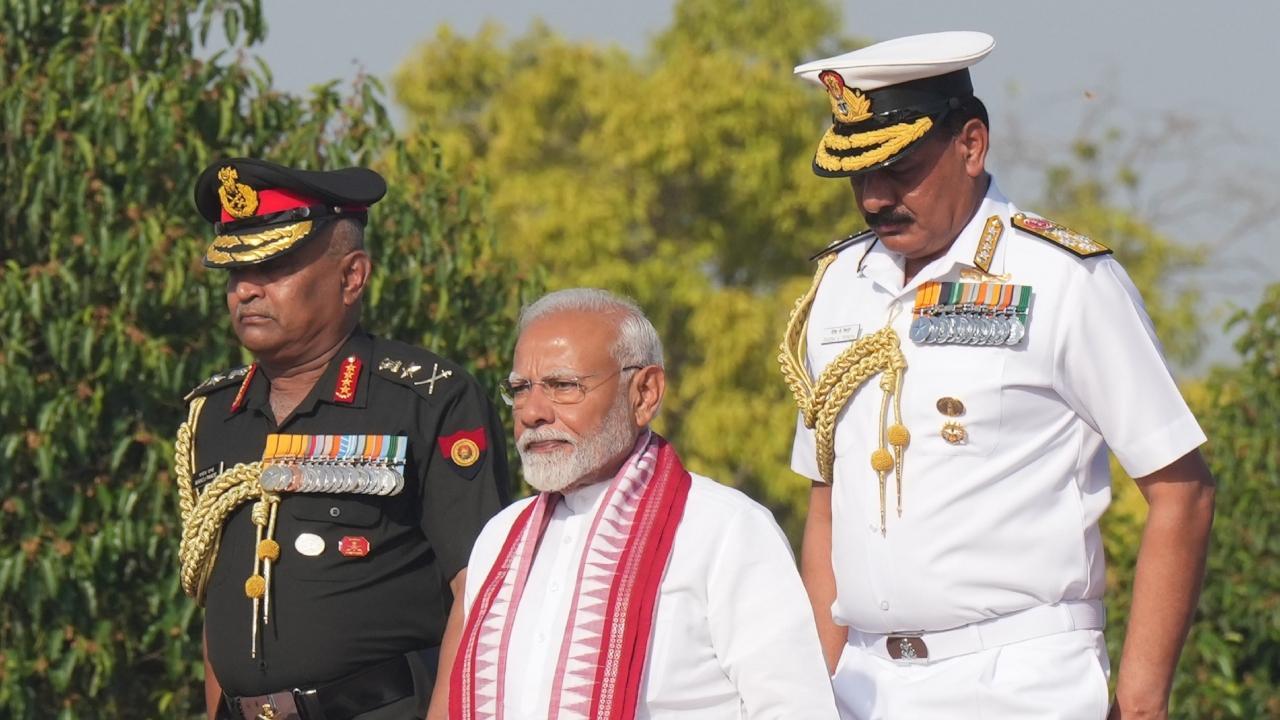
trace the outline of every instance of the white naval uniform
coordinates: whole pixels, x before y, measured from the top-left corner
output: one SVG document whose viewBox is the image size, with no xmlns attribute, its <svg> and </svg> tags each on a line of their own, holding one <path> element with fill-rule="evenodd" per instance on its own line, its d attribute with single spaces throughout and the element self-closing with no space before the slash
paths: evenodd
<svg viewBox="0 0 1280 720">
<path fill-rule="evenodd" d="M 738 491 L 692 473 L 692 483 L 660 589 L 646 669 L 636 719 L 735 720 L 742 718 L 777 720 L 835 720 L 837 714 L 810 607 L 787 542 L 770 512 Z M 545 720 L 556 663 L 574 589 L 575 576 L 592 519 L 609 483 L 601 482 L 567 493 L 555 508 L 536 555 L 517 614 L 509 648 L 505 715 L 510 720 Z M 470 608 L 515 520 L 532 498 L 515 503 L 489 521 L 473 547 L 467 576 L 466 605 Z"/>
<path fill-rule="evenodd" d="M 904 259 L 871 239 L 844 249 L 826 272 L 809 317 L 806 360 L 814 378 L 856 337 L 893 323 L 907 363 L 901 401 L 903 422 L 912 433 L 903 468 L 902 516 L 897 515 L 893 472 L 887 478 L 887 533 L 881 536 L 879 488 L 869 458 L 878 445 L 882 393 L 874 377 L 856 392 L 840 415 L 835 436 L 832 560 L 837 586 L 832 618 L 852 631 L 833 683 L 845 718 L 1102 718 L 1106 710 L 1106 653 L 1099 630 L 1105 559 L 1097 522 L 1111 499 L 1107 447 L 1134 478 L 1160 470 L 1206 440 L 1172 379 L 1137 291 L 1120 265 L 1110 255 L 1085 259 L 1012 226 L 1013 207 L 992 182 L 985 199 L 948 252 L 903 285 Z M 995 214 L 1005 227 L 988 272 L 1033 289 L 1026 337 L 1015 346 L 923 345 L 909 340 L 916 289 L 930 281 L 959 281 L 962 268 L 972 269 L 983 226 Z M 969 625 L 949 640 L 960 656 L 924 662 L 888 659 L 878 634 L 942 631 Z M 819 481 L 814 434 L 800 422 L 794 439 L 792 469 Z M 948 444 L 939 433 L 947 418 L 936 405 L 944 396 L 962 401 L 966 444 Z M 1003 646 L 1004 640 L 1054 629 L 1060 634 Z M 1037 608 L 1019 630 L 1005 617 Z M 1093 613 L 1099 620 L 1071 623 Z"/>
</svg>

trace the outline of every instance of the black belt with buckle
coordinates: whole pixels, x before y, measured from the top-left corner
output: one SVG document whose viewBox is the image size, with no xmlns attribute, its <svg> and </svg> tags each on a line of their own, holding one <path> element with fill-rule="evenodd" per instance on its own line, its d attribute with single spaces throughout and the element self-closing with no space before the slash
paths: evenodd
<svg viewBox="0 0 1280 720">
<path fill-rule="evenodd" d="M 402 655 L 335 681 L 311 688 L 296 688 L 254 697 L 239 697 L 223 696 L 231 717 L 246 720 L 346 720 L 415 694 L 415 684 L 410 657 L 430 665 L 432 656 L 439 652 L 437 647 L 408 656 Z"/>
<path fill-rule="evenodd" d="M 917 634 L 895 634 L 886 637 L 886 649 L 890 657 L 895 660 L 922 660 L 928 658 L 928 649 L 923 639 Z"/>
</svg>

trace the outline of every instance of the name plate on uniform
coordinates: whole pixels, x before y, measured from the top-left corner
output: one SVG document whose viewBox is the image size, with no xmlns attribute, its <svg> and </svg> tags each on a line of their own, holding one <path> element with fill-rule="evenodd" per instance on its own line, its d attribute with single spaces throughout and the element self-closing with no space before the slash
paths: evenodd
<svg viewBox="0 0 1280 720">
<path fill-rule="evenodd" d="M 264 467 L 259 483 L 266 490 L 275 492 L 330 493 L 348 493 L 378 495 L 396 495 L 403 489 L 405 461 L 408 443 L 407 437 L 394 435 L 316 435 L 268 434 L 263 460 Z"/>
<path fill-rule="evenodd" d="M 1031 286 L 996 283 L 930 282 L 917 290 L 910 333 L 911 340 L 918 344 L 960 344 L 988 346 L 1014 346 L 1021 342 L 1026 334 L 1032 290 Z"/>
<path fill-rule="evenodd" d="M 828 327 L 823 329 L 819 337 L 819 343 L 823 345 L 851 342 L 858 339 L 861 335 L 861 328 L 860 324 L 851 324 L 847 325 Z"/>
</svg>

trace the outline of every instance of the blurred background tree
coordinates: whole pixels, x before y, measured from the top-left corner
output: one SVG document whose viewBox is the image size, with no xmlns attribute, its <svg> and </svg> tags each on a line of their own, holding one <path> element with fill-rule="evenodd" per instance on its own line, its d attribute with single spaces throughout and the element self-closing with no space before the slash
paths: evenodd
<svg viewBox="0 0 1280 720">
<path fill-rule="evenodd" d="M 795 411 L 773 361 L 786 313 L 810 280 L 809 253 L 862 226 L 846 183 L 813 177 L 812 150 L 829 119 L 822 92 L 791 77 L 794 62 L 854 48 L 834 3 L 783 4 L 772 0 L 681 0 L 670 25 L 643 54 L 569 41 L 540 26 L 509 40 L 496 25 L 464 38 L 443 27 L 406 60 L 393 82 L 407 121 L 393 128 L 375 79 L 320 85 L 304 95 L 281 92 L 250 51 L 266 33 L 256 0 L 0 2 L 0 104 L 5 120 L 0 136 L 0 395 L 0 717 L 193 717 L 201 710 L 200 613 L 177 589 L 175 565 L 177 511 L 168 465 L 183 392 L 211 372 L 244 362 L 224 317 L 221 278 L 198 263 L 209 234 L 188 199 L 194 174 L 219 155 L 261 155 L 308 167 L 368 164 L 387 174 L 392 191 L 374 212 L 369 241 L 377 266 L 366 323 L 373 331 L 430 346 L 469 364 L 491 388 L 509 362 L 514 309 L 540 286 L 598 285 L 630 294 L 650 312 L 667 344 L 673 384 L 661 429 L 676 441 L 692 468 L 739 487 L 771 507 L 794 540 L 801 526 L 809 484 L 787 470 Z M 1277 500 L 1277 315 L 1280 291 L 1273 289 L 1262 306 L 1233 320 L 1243 364 L 1186 386 L 1212 440 L 1207 453 L 1222 483 L 1209 581 L 1175 691 L 1177 718 L 1280 718 L 1280 580 L 1275 527 L 1262 511 Z M 1207 260 L 1204 251 L 1158 231 L 1132 196 L 1147 172 L 1140 163 L 1116 162 L 1135 138 L 1091 129 L 1046 170 L 1043 147 L 1033 155 L 1043 188 L 1003 187 L 1016 201 L 1112 245 L 1143 293 L 1169 356 L 1184 369 L 1198 357 L 1205 319 L 1193 281 Z M 1117 501 L 1103 523 L 1111 569 L 1109 638 L 1117 659 L 1144 505 L 1129 480 L 1117 476 Z M 993 144 L 1028 142 L 997 122 Z"/>
<path fill-rule="evenodd" d="M 1179 718 L 1280 718 L 1280 516 L 1275 511 L 1280 501 L 1280 284 L 1272 284 L 1256 309 L 1235 313 L 1228 325 L 1242 331 L 1236 345 L 1242 361 L 1237 367 L 1215 369 L 1206 381 L 1200 409 L 1202 421 L 1211 440 L 1206 453 L 1219 483 L 1213 540 L 1204 590 L 1175 687 L 1174 708 Z"/>
<path fill-rule="evenodd" d="M 791 76 L 796 61 L 853 49 L 861 43 L 841 35 L 840 8 L 833 2 L 786 4 L 768 0 L 683 0 L 675 4 L 672 23 L 642 56 L 567 40 L 540 26 L 510 41 L 492 24 L 466 39 L 443 26 L 403 64 L 393 80 L 397 102 L 443 146 L 449 167 L 487 178 L 505 253 L 521 267 L 541 266 L 552 288 L 594 284 L 632 295 L 650 314 L 667 345 L 672 385 L 659 428 L 675 440 L 692 468 L 742 489 L 771 507 L 792 538 L 799 539 L 809 485 L 788 470 L 795 411 L 774 360 L 788 311 L 811 280 L 807 257 L 831 240 L 863 228 L 847 182 L 818 179 L 810 170 L 813 151 L 830 118 L 822 91 Z M 1080 140 L 1077 153 L 1052 168 L 1043 198 L 1030 198 L 1007 186 L 1014 200 L 1112 244 L 1145 294 L 1157 328 L 1177 359 L 1194 359 L 1198 329 L 1194 289 L 1174 287 L 1163 281 L 1196 267 L 1202 255 L 1157 232 L 1107 191 L 1130 178 L 1096 160 L 1105 138 Z"/>
<path fill-rule="evenodd" d="M 809 169 L 814 145 L 826 120 L 825 102 L 790 76 L 795 60 L 857 44 L 838 35 L 839 17 L 833 2 L 785 5 L 767 0 L 697 0 L 677 3 L 672 24 L 643 56 L 566 40 L 543 26 L 508 41 L 494 25 L 466 39 L 443 27 L 405 62 L 393 81 L 398 102 L 441 143 L 450 168 L 483 176 L 490 185 L 495 222 L 503 229 L 502 251 L 520 268 L 544 267 L 549 287 L 600 286 L 633 296 L 652 317 L 664 339 L 672 383 L 659 424 L 694 468 L 745 490 L 772 507 L 790 532 L 797 533 L 808 488 L 787 470 L 794 410 L 773 360 L 787 312 L 806 281 L 809 254 L 858 226 L 844 183 L 820 183 Z"/>
<path fill-rule="evenodd" d="M 7 718 L 128 718 L 193 716 L 202 710 L 201 614 L 176 584 L 177 506 L 169 467 L 184 391 L 215 371 L 244 362 L 226 319 L 221 273 L 206 271 L 199 262 L 211 232 L 195 213 L 189 190 L 197 172 L 220 156 L 255 155 L 312 168 L 367 164 L 386 172 L 392 191 L 373 213 L 369 243 L 376 265 L 365 324 L 376 332 L 433 347 L 470 365 L 492 388 L 509 354 L 512 319 L 527 282 L 497 257 L 483 186 L 451 177 L 432 144 L 397 141 L 374 80 L 359 77 L 348 90 L 329 83 L 303 98 L 273 90 L 270 71 L 244 52 L 264 37 L 261 8 L 254 0 L 121 1 L 92 3 L 53 1 L 0 3 L 0 102 L 4 115 L 0 154 L 5 199 L 0 209 L 0 650 L 0 716 Z M 210 32 L 223 32 L 228 49 L 202 61 L 194 56 Z"/>
</svg>

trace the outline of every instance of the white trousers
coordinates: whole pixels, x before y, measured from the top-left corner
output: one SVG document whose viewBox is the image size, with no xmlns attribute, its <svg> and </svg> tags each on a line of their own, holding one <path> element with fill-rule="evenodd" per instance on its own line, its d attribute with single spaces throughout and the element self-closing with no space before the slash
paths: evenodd
<svg viewBox="0 0 1280 720">
<path fill-rule="evenodd" d="M 842 720 L 1104 720 L 1108 710 L 1108 687 L 1109 663 L 1102 631 L 1076 630 L 1036 638 L 926 664 L 884 659 L 853 645 L 846 645 L 832 680 Z"/>
</svg>

